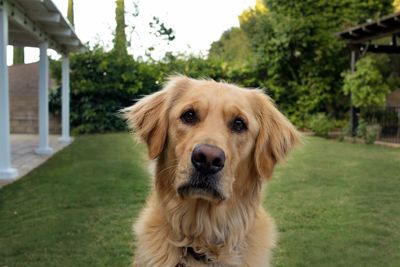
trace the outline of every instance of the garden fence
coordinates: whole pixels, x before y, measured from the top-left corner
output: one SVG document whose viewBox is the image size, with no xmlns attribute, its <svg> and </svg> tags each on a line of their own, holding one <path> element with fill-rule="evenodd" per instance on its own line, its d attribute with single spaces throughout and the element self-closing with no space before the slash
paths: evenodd
<svg viewBox="0 0 400 267">
<path fill-rule="evenodd" d="M 381 141 L 400 143 L 400 106 L 395 107 L 377 107 L 361 110 L 361 117 L 365 120 L 370 124 L 380 124 L 381 130 L 378 139 Z"/>
</svg>

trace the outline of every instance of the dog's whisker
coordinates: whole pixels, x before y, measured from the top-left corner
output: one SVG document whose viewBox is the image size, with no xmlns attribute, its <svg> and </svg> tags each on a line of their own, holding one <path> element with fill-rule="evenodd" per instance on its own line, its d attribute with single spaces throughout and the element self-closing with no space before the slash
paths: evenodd
<svg viewBox="0 0 400 267">
<path fill-rule="evenodd" d="M 174 168 L 176 169 L 178 166 L 178 164 L 174 164 L 176 165 L 169 166 L 163 169 L 158 172 L 159 175 L 163 174 L 165 172 Z M 175 172 L 174 175 L 176 174 L 176 170 L 173 171 Z"/>
</svg>

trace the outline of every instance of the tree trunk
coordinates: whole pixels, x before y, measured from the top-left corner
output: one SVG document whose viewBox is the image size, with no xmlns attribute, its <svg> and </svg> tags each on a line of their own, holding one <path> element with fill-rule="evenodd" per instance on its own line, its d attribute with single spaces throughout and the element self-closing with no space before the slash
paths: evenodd
<svg viewBox="0 0 400 267">
<path fill-rule="evenodd" d="M 125 20 L 124 0 L 116 0 L 116 27 L 114 39 L 114 50 L 119 54 L 123 55 L 127 54 L 127 41 L 125 31 L 125 26 L 126 28 L 125 21 Z"/>
<path fill-rule="evenodd" d="M 24 47 L 20 47 L 14 46 L 13 49 L 13 65 L 20 64 L 24 64 Z"/>
<path fill-rule="evenodd" d="M 74 26 L 74 4 L 73 0 L 68 0 L 68 6 L 67 17 L 70 23 Z"/>
</svg>

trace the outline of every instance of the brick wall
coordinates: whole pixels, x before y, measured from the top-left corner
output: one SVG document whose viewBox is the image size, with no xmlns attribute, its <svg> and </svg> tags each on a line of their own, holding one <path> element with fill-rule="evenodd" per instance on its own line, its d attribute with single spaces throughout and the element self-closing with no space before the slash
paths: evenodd
<svg viewBox="0 0 400 267">
<path fill-rule="evenodd" d="M 400 90 L 396 90 L 387 95 L 387 106 L 392 107 L 400 107 Z"/>
<path fill-rule="evenodd" d="M 20 64 L 9 67 L 10 100 L 10 119 L 11 133 L 17 133 L 38 134 L 38 95 L 39 63 L 32 63 L 30 64 Z M 54 134 L 58 134 L 61 132 L 60 123 L 60 119 L 51 115 L 50 116 L 50 133 Z M 49 77 L 49 88 L 53 88 L 54 84 Z"/>
</svg>

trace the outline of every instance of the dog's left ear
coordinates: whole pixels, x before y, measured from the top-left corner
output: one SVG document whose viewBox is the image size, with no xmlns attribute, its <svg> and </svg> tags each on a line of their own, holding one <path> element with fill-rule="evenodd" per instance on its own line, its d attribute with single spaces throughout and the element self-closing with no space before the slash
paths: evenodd
<svg viewBox="0 0 400 267">
<path fill-rule="evenodd" d="M 257 115 L 260 126 L 259 133 L 256 142 L 254 156 L 256 169 L 259 175 L 263 180 L 267 180 L 271 177 L 275 165 L 283 160 L 292 149 L 300 140 L 300 134 L 296 129 L 276 107 L 271 99 L 261 91 L 258 90 L 254 92 L 256 96 L 256 105 L 258 116 Z"/>
<path fill-rule="evenodd" d="M 123 115 L 127 121 L 129 127 L 134 130 L 136 135 L 147 144 L 150 159 L 154 159 L 158 157 L 164 148 L 166 142 L 168 125 L 167 110 L 167 91 L 165 89 L 143 98 L 134 105 L 123 110 L 122 109 Z"/>
</svg>

